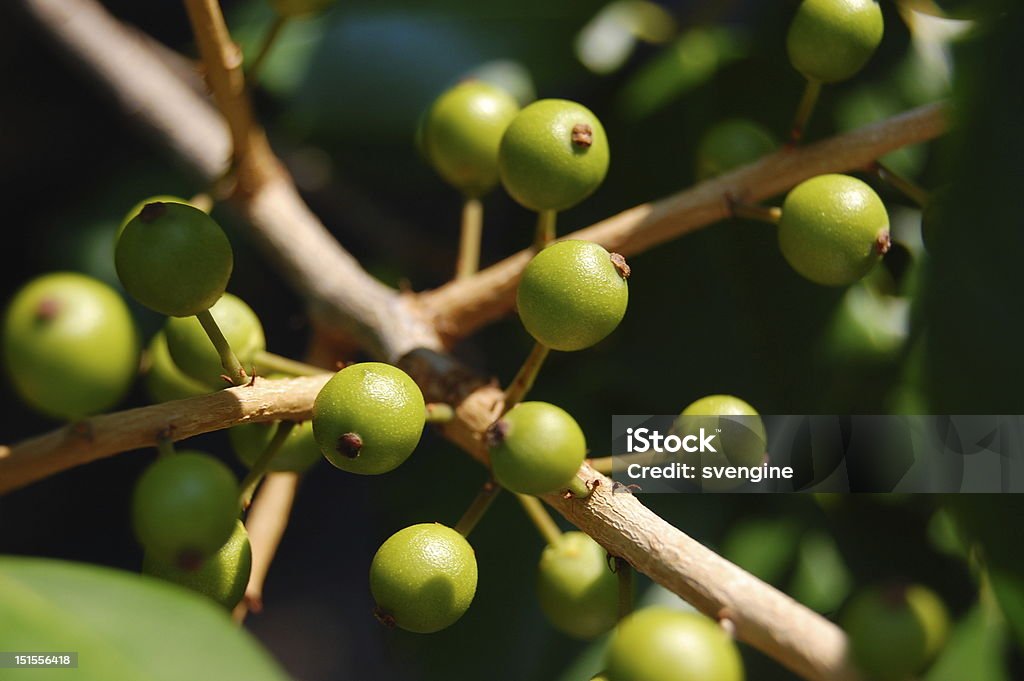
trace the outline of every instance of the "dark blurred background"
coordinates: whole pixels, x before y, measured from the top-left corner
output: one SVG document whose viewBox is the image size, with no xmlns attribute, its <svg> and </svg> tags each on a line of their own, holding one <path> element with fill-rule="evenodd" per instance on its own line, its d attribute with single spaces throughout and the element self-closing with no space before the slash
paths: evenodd
<svg viewBox="0 0 1024 681">
<path fill-rule="evenodd" d="M 1024 409 L 1020 258 L 1024 255 L 1022 31 L 1019 7 L 987 9 L 973 26 L 907 25 L 892 2 L 885 1 L 886 36 L 877 54 L 857 78 L 826 88 L 807 135 L 812 140 L 952 95 L 957 132 L 926 147 L 901 150 L 885 160 L 929 189 L 947 186 L 948 200 L 926 252 L 920 239 L 920 211 L 900 195 L 870 179 L 890 207 L 897 247 L 868 281 L 846 290 L 815 287 L 788 269 L 770 227 L 742 221 L 724 222 L 632 259 L 630 311 L 617 333 L 590 351 L 552 356 L 533 395 L 563 406 L 580 420 L 595 456 L 606 453 L 612 413 L 673 413 L 708 393 L 735 393 L 764 413 L 1023 413 Z M 522 97 L 563 97 L 580 101 L 602 117 L 613 147 L 611 173 L 596 195 L 559 217 L 564 232 L 693 183 L 697 140 L 715 122 L 742 116 L 783 137 L 803 86 L 785 55 L 785 33 L 796 2 L 747 1 L 664 2 L 641 39 L 608 40 L 623 34 L 601 0 L 386 2 L 345 0 L 324 16 L 290 24 L 267 65 L 257 103 L 276 149 L 294 174 L 310 204 L 346 247 L 380 278 L 419 290 L 443 284 L 454 267 L 460 198 L 419 157 L 412 142 L 418 115 L 442 89 L 471 72 L 501 82 Z M 298 680 L 467 679 L 576 681 L 597 670 L 594 647 L 567 639 L 547 626 L 533 597 L 533 572 L 543 544 L 511 497 L 501 498 L 473 536 L 482 571 L 475 604 L 458 624 L 429 638 L 383 629 L 373 621 L 366 575 L 375 547 L 396 529 L 421 520 L 454 523 L 485 477 L 480 466 L 429 432 L 414 457 L 395 473 L 377 479 L 347 475 L 323 463 L 308 473 L 266 589 L 266 610 L 246 623 Z M 110 244 L 125 210 L 152 194 L 194 195 L 205 188 L 127 122 L 117 107 L 18 12 L 16 2 L 0 7 L 0 52 L 4 87 L 0 107 L 0 180 L 5 216 L 0 300 L 36 274 L 61 269 L 86 272 L 117 286 Z M 888 577 L 920 581 L 939 591 L 956 617 L 978 611 L 978 576 L 948 533 L 939 499 L 922 496 L 651 496 L 642 499 L 670 521 L 821 612 L 834 616 L 854 587 Z M 43 555 L 137 569 L 142 559 L 127 522 L 131 486 L 155 453 L 142 450 L 60 474 L 0 499 L 0 553 Z M 237 251 L 231 288 L 261 315 L 271 351 L 301 358 L 311 333 L 300 302 L 248 241 L 244 226 L 226 209 L 216 210 Z M 998 616 L 968 619 L 966 655 L 928 678 L 1000 681 L 1023 677 Z M 533 343 L 512 316 L 463 343 L 457 351 L 466 361 L 507 381 Z M 194 54 L 185 13 L 179 1 L 105 1 L 112 13 L 175 48 Z M 533 217 L 498 190 L 486 200 L 484 262 L 492 262 L 530 243 Z M 0 380 L 0 443 L 16 441 L 57 425 L 29 411 Z M 223 3 L 236 38 L 252 51 L 272 18 L 265 0 Z M 767 681 L 794 677 L 745 646 L 748 678 Z M 977 502 L 997 524 L 1020 521 L 1016 499 Z M 223 433 L 195 439 L 195 445 L 235 463 Z M 155 313 L 133 306 L 147 339 L 162 323 Z M 140 388 L 123 406 L 147 402 Z"/>
</svg>

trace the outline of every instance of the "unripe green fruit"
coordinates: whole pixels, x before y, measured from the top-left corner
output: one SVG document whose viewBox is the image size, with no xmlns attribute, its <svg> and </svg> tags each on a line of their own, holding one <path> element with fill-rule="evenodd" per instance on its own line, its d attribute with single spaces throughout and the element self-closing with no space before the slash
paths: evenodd
<svg viewBox="0 0 1024 681">
<path fill-rule="evenodd" d="M 854 597 L 844 613 L 843 625 L 850 637 L 850 645 L 855 662 L 872 681 L 905 681 L 915 676 L 933 660 L 944 644 L 948 634 L 949 620 L 945 606 L 931 590 L 919 585 L 906 586 L 871 587 Z"/>
<path fill-rule="evenodd" d="M 270 0 L 272 7 L 277 14 L 283 17 L 298 17 L 313 14 L 326 10 L 336 4 L 336 0 Z"/>
<path fill-rule="evenodd" d="M 165 402 L 197 396 L 211 392 L 210 387 L 199 382 L 183 373 L 174 362 L 167 347 L 166 338 L 163 331 L 154 335 L 147 349 L 148 365 L 144 379 L 146 389 L 154 402 Z"/>
<path fill-rule="evenodd" d="M 314 437 L 312 423 L 308 421 L 294 426 L 282 446 L 271 460 L 268 471 L 287 471 L 303 473 L 321 458 L 321 453 Z M 275 424 L 257 423 L 234 426 L 229 431 L 229 438 L 236 455 L 250 468 L 255 464 L 273 438 L 277 428 Z"/>
<path fill-rule="evenodd" d="M 312 424 L 315 437 L 322 453 L 336 467 L 349 472 L 374 475 L 391 471 L 406 460 L 419 442 L 425 423 L 426 407 L 420 389 L 406 373 L 391 365 L 374 362 L 366 362 L 345 367 L 327 382 L 314 402 Z"/>
<path fill-rule="evenodd" d="M 715 452 L 682 452 L 679 457 L 682 463 L 693 465 L 703 490 L 719 492 L 730 490 L 741 484 L 740 480 L 714 477 L 705 479 L 702 475 L 703 467 L 745 466 L 754 468 L 763 464 L 766 454 L 767 437 L 763 422 L 758 413 L 750 404 L 735 396 L 718 394 L 707 396 L 694 401 L 683 410 L 674 425 L 674 432 L 681 436 L 699 433 L 701 429 L 716 436 Z"/>
<path fill-rule="evenodd" d="M 570 240 L 554 243 L 538 253 L 525 268 L 517 291 L 517 308 L 524 326 L 537 342 L 555 350 L 570 351 L 585 349 L 602 340 L 616 328 L 624 316 L 627 306 L 629 269 L 621 255 L 610 253 L 596 243 Z"/>
<path fill-rule="evenodd" d="M 550 622 L 561 631 L 578 639 L 592 639 L 614 628 L 618 618 L 618 579 L 609 567 L 606 551 L 585 533 L 573 531 L 562 534 L 556 542 L 545 547 L 540 558 L 537 591 L 541 607 Z"/>
<path fill-rule="evenodd" d="M 153 559 L 185 569 L 195 568 L 204 559 L 214 554 L 230 537 L 240 510 L 238 484 L 230 469 L 218 460 L 206 454 L 193 451 L 183 451 L 176 454 L 161 457 L 144 472 L 136 486 L 133 499 L 133 524 L 137 538 Z"/>
<path fill-rule="evenodd" d="M 252 555 L 247 531 L 241 521 L 235 520 L 235 529 L 227 541 L 216 553 L 205 560 L 195 570 L 184 570 L 172 564 L 159 561 L 148 554 L 144 557 L 143 566 L 144 573 L 179 585 L 205 595 L 229 610 L 233 609 L 241 600 L 244 595 L 251 573 Z"/>
<path fill-rule="evenodd" d="M 152 203 L 146 205 L 125 227 L 117 243 L 115 254 L 115 263 L 119 278 L 127 291 L 142 304 L 164 315 L 178 317 L 194 315 L 212 307 L 223 294 L 233 269 L 233 253 L 227 238 L 220 226 L 204 212 L 191 206 L 174 203 Z"/>
<path fill-rule="evenodd" d="M 828 83 L 845 80 L 860 71 L 871 57 L 881 41 L 884 29 L 882 12 L 877 0 L 803 0 L 790 26 L 787 38 L 787 48 L 791 64 L 808 79 Z"/>
<path fill-rule="evenodd" d="M 676 611 L 661 607 L 651 607 L 634 612 L 621 622 L 612 636 L 606 652 L 606 677 L 608 681 L 744 681 L 744 672 L 741 658 L 734 643 L 722 629 L 710 619 L 697 613 Z"/>
<path fill-rule="evenodd" d="M 541 402 L 523 402 L 515 406 L 490 428 L 487 434 L 492 470 L 500 485 L 516 493 L 539 495 L 555 492 L 566 488 L 582 464 L 587 452 L 584 434 L 576 422 L 567 412 L 552 404 Z"/>
<path fill-rule="evenodd" d="M 745 119 L 732 119 L 716 124 L 703 135 L 698 145 L 696 156 L 696 175 L 699 180 L 705 180 L 722 174 L 730 170 L 753 162 L 774 151 L 777 146 L 775 139 L 763 126 Z"/>
<path fill-rule="evenodd" d="M 446 91 L 433 104 L 423 122 L 421 142 L 426 156 L 443 179 L 470 197 L 477 197 L 490 191 L 498 182 L 498 150 L 504 132 L 519 110 L 518 104 L 512 96 L 500 88 L 481 81 L 465 81 Z"/>
<path fill-rule="evenodd" d="M 138 370 L 138 339 L 133 320 L 123 299 L 106 284 L 86 276 L 73 273 L 53 273 L 34 279 L 16 293 L 4 317 L 2 341 L 5 365 L 17 392 L 32 407 L 48 415 L 63 419 L 76 419 L 111 408 L 127 393 Z"/>
<path fill-rule="evenodd" d="M 802 183 L 790 191 L 784 202 L 778 230 L 779 245 L 784 257 L 797 272 L 815 283 L 832 286 L 848 285 L 862 278 L 890 248 L 889 219 L 884 204 L 874 191 L 865 183 L 849 176 L 830 174 L 815 177 Z"/>
<path fill-rule="evenodd" d="M 175 364 L 186 375 L 212 388 L 224 388 L 227 384 L 221 377 L 224 371 L 219 354 L 197 317 L 172 317 L 167 320 L 164 331 L 169 352 Z M 225 293 L 209 310 L 228 343 L 244 367 L 251 367 L 257 354 L 265 350 L 265 335 L 259 319 L 254 312 L 244 301 L 229 293 Z"/>
<path fill-rule="evenodd" d="M 144 199 L 135 204 L 124 216 L 118 228 L 115 240 L 115 246 L 117 240 L 123 232 L 128 223 L 140 213 L 145 206 L 151 203 L 172 203 L 190 205 L 189 201 L 183 198 L 172 195 L 157 195 Z"/>
<path fill-rule="evenodd" d="M 384 623 L 417 633 L 431 633 L 444 629 L 458 620 L 470 606 L 476 591 L 478 573 L 475 552 L 465 538 L 453 529 L 437 523 L 423 523 L 404 528 L 385 541 L 373 558 L 370 570 L 370 588 L 377 605 L 376 616 Z"/>
<path fill-rule="evenodd" d="M 545 99 L 529 104 L 510 123 L 501 141 L 499 156 L 500 177 L 508 193 L 523 206 L 536 211 L 560 211 L 574 206 L 595 191 L 604 179 L 609 166 L 609 144 L 604 130 L 596 115 L 581 105 L 567 100 Z"/>
</svg>

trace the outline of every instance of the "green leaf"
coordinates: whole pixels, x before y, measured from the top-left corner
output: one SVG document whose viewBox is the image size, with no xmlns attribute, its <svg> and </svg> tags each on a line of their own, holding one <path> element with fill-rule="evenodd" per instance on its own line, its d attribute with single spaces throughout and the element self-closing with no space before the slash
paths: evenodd
<svg viewBox="0 0 1024 681">
<path fill-rule="evenodd" d="M 183 679 L 245 679 L 249 681 L 285 681 L 288 677 L 249 634 L 235 625 L 224 611 L 205 598 L 159 580 L 99 566 L 44 559 L 0 556 L 0 640 L 7 651 L 29 651 L 78 652 L 79 667 L 73 677 L 78 681 L 179 681 Z M 32 679 L 66 678 L 64 670 L 39 670 Z"/>
</svg>

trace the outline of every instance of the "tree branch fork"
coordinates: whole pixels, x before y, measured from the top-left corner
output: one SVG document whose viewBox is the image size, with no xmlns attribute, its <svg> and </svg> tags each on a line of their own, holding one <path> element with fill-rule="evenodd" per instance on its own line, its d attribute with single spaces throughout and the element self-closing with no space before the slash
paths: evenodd
<svg viewBox="0 0 1024 681">
<path fill-rule="evenodd" d="M 395 292 L 368 275 L 306 206 L 254 120 L 237 57 L 216 0 L 185 0 L 216 108 L 175 71 L 166 58 L 108 14 L 93 0 L 19 0 L 20 7 L 162 144 L 209 184 L 223 176 L 227 159 L 233 158 L 237 176 L 232 200 L 267 257 L 305 298 L 318 326 L 348 336 L 373 355 L 402 366 L 419 384 L 428 400 L 453 404 L 457 417 L 439 427 L 446 436 L 486 465 L 487 453 L 480 436 L 502 411 L 503 393 L 495 382 L 468 370 L 446 353 L 446 347 L 511 311 L 519 275 L 531 256 L 531 250 L 519 252 L 480 272 L 418 295 Z M 848 659 L 846 637 L 838 627 L 735 566 L 652 513 L 629 493 L 614 492 L 609 479 L 585 466 L 579 474 L 597 490 L 586 500 L 548 496 L 546 502 L 608 549 L 714 618 L 726 612 L 738 636 L 805 678 L 815 681 L 857 681 L 861 678 Z M 565 237 L 591 240 L 625 255 L 633 255 L 729 216 L 728 195 L 753 202 L 775 195 L 814 175 L 860 169 L 891 150 L 933 139 L 947 130 L 946 106 L 936 103 L 809 146 L 785 149 L 745 167 L 660 200 L 639 205 Z M 123 451 L 153 445 L 161 431 L 180 439 L 246 422 L 307 418 L 326 375 L 275 381 L 265 380 L 196 398 L 98 416 L 0 450 L 0 494 L 62 470 Z"/>
</svg>

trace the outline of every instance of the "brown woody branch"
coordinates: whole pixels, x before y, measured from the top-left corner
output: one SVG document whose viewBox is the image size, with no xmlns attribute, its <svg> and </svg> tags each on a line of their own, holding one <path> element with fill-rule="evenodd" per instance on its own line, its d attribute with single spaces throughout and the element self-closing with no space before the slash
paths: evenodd
<svg viewBox="0 0 1024 681">
<path fill-rule="evenodd" d="M 410 300 L 370 278 L 327 232 L 301 199 L 277 161 L 260 165 L 259 173 L 238 172 L 234 203 L 250 223 L 265 252 L 309 302 L 312 314 L 322 326 L 351 333 L 371 354 L 402 364 L 418 380 L 428 399 L 456 404 L 457 418 L 442 430 L 483 463 L 487 457 L 479 435 L 502 408 L 502 391 L 491 381 L 475 376 L 442 352 L 441 335 L 457 338 L 509 310 L 510 295 L 528 254 L 519 254 L 475 276 Z M 808 679 L 852 681 L 859 678 L 847 659 L 846 638 L 837 627 L 721 558 L 650 512 L 631 496 L 610 493 L 609 481 L 584 468 L 585 477 L 602 481 L 597 493 L 587 501 L 552 498 L 545 500 L 607 548 L 713 617 L 727 616 L 735 624 L 737 635 Z M 208 183 L 224 175 L 232 144 L 260 146 L 266 138 L 235 129 L 230 135 L 216 112 L 91 0 L 20 0 L 22 5 L 135 116 Z M 655 203 L 639 206 L 572 236 L 597 240 L 620 252 L 635 253 L 724 217 L 726 192 L 752 201 L 777 193 L 813 174 L 857 168 L 887 151 L 939 135 L 946 125 L 941 107 L 928 107 L 828 142 L 775 155 L 725 177 Z M 169 404 L 95 418 L 104 437 L 78 441 L 65 429 L 0 451 L 0 490 L 11 489 L 55 470 L 153 442 L 153 425 L 169 415 L 155 411 Z M 245 120 L 235 109 L 246 94 L 236 83 L 229 38 L 209 14 L 217 9 L 209 0 L 188 0 L 204 53 L 209 84 L 232 127 Z M 257 410 L 223 414 L 218 428 L 257 418 L 264 420 L 309 413 L 316 387 L 296 383 Z M 173 404 L 214 428 L 204 417 L 211 404 L 188 401 Z M 232 402 L 242 402 L 243 391 L 261 387 L 226 390 Z M 241 147 L 234 155 L 238 166 L 252 160 Z M 277 400 L 290 406 L 279 410 Z"/>
</svg>

